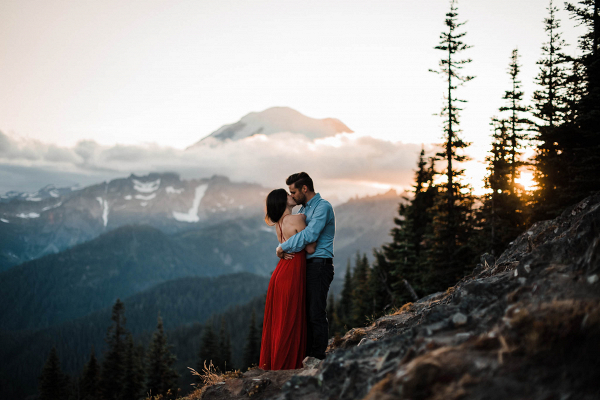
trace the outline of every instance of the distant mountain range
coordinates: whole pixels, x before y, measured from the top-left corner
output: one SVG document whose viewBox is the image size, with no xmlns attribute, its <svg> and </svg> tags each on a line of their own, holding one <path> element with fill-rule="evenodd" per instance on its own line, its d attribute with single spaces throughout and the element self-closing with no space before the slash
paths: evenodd
<svg viewBox="0 0 600 400">
<path fill-rule="evenodd" d="M 243 117 L 236 123 L 225 125 L 188 148 L 189 149 L 204 144 L 211 144 L 228 141 L 237 141 L 255 135 L 260 134 L 268 136 L 277 133 L 287 132 L 301 134 L 312 140 L 335 135 L 339 133 L 350 133 L 354 132 L 339 120 L 334 118 L 316 119 L 308 117 L 293 109 L 288 107 L 275 107 L 259 112 L 252 112 Z"/>
<path fill-rule="evenodd" d="M 0 203 L 0 271 L 21 263 L 63 250 L 93 239 L 103 233 L 127 224 L 144 224 L 152 226 L 166 233 L 174 233 L 216 224 L 228 220 L 262 213 L 267 190 L 259 185 L 244 183 L 235 183 L 223 176 L 215 176 L 209 179 L 182 180 L 174 173 L 155 173 L 144 176 L 131 175 L 127 178 L 116 179 L 76 190 L 54 188 L 33 194 L 13 194 L 10 200 Z"/>
</svg>

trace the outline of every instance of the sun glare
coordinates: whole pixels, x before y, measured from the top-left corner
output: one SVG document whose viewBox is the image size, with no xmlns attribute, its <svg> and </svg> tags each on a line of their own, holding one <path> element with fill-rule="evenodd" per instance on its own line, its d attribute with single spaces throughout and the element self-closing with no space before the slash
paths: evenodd
<svg viewBox="0 0 600 400">
<path fill-rule="evenodd" d="M 534 175 L 532 171 L 526 170 L 522 170 L 520 173 L 520 177 L 516 179 L 515 178 L 515 182 L 523 186 L 524 190 L 529 192 L 535 190 L 535 189 L 537 185 L 536 181 L 534 179 Z"/>
</svg>

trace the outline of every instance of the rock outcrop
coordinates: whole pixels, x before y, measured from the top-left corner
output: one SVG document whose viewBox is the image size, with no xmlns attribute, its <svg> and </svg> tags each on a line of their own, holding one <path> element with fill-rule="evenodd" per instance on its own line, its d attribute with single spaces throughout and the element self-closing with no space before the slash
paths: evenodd
<svg viewBox="0 0 600 400">
<path fill-rule="evenodd" d="M 472 273 L 444 293 L 437 293 L 405 306 L 392 315 L 382 317 L 368 327 L 351 329 L 342 339 L 330 342 L 327 358 L 319 364 L 293 371 L 248 371 L 240 378 L 205 390 L 203 398 L 208 399 L 367 399 L 371 400 L 412 399 L 599 399 L 600 392 L 600 193 L 566 210 L 556 219 L 537 223 L 515 240 L 498 259 L 485 254 Z"/>
</svg>

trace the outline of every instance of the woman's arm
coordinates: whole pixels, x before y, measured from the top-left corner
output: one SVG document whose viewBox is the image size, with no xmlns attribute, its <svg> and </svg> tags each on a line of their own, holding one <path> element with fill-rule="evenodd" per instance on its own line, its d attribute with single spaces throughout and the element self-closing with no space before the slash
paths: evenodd
<svg viewBox="0 0 600 400">
<path fill-rule="evenodd" d="M 316 242 L 314 242 L 309 244 L 305 247 L 306 253 L 311 254 L 313 254 L 315 252 L 316 248 Z"/>
</svg>

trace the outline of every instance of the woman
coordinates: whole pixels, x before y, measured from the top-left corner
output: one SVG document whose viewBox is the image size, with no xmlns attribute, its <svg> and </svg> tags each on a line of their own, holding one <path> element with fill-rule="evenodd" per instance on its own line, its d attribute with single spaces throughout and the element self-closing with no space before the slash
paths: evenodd
<svg viewBox="0 0 600 400">
<path fill-rule="evenodd" d="M 306 350 L 306 323 L 305 308 L 306 252 L 313 254 L 317 243 L 311 243 L 303 251 L 296 253 L 292 260 L 281 259 L 271 277 L 267 294 L 263 324 L 263 329 L 259 367 L 265 370 L 301 369 Z M 275 189 L 267 197 L 265 222 L 271 226 L 275 225 L 278 241 L 282 243 L 306 227 L 305 216 L 301 214 L 292 215 L 292 209 L 296 204 L 292 197 L 283 189 Z"/>
</svg>

